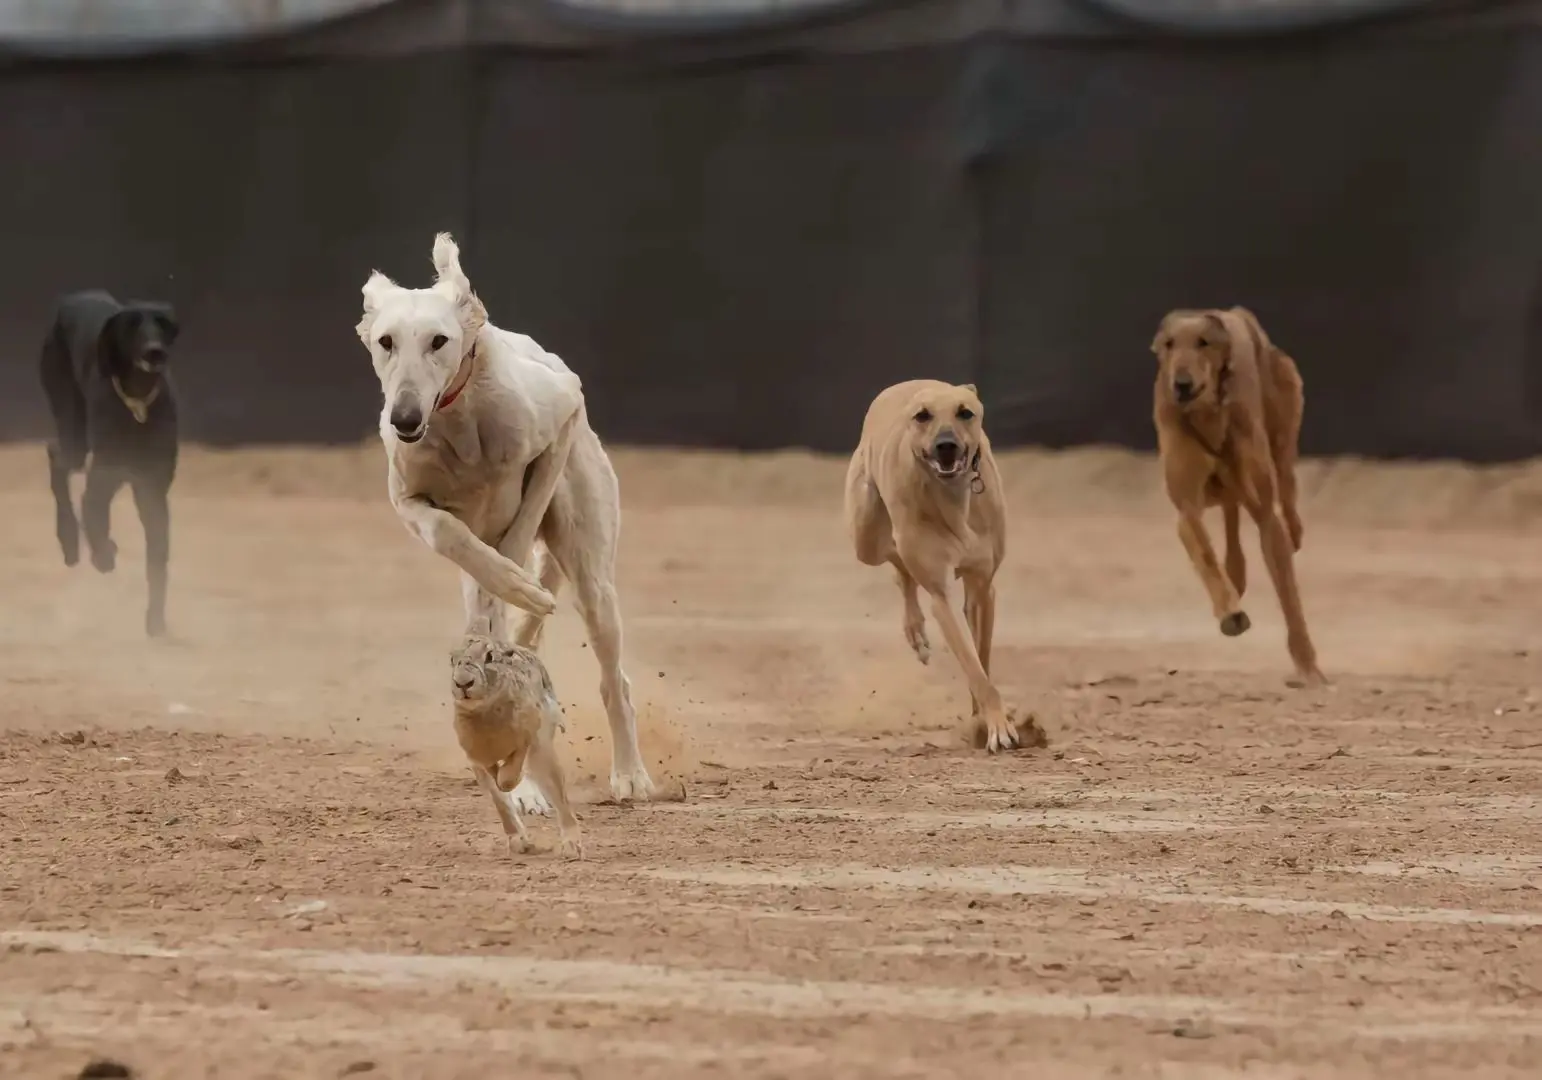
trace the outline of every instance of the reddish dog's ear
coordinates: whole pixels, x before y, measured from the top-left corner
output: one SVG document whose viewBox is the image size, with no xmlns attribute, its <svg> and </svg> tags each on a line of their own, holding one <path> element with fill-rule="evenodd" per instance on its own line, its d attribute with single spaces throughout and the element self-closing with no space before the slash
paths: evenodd
<svg viewBox="0 0 1542 1080">
<path fill-rule="evenodd" d="M 1255 314 L 1245 307 L 1235 306 L 1231 309 L 1231 314 L 1240 318 L 1249 335 L 1256 355 L 1260 358 L 1272 348 L 1272 342 Z"/>
<path fill-rule="evenodd" d="M 1204 314 L 1207 326 L 1206 339 L 1209 343 L 1222 347 L 1229 352 L 1231 345 L 1231 335 L 1223 316 L 1220 312 L 1213 310 L 1207 310 Z"/>
<path fill-rule="evenodd" d="M 1160 358 L 1164 351 L 1169 332 L 1169 323 L 1178 312 L 1172 311 L 1163 317 L 1151 342 L 1150 350 Z"/>
</svg>

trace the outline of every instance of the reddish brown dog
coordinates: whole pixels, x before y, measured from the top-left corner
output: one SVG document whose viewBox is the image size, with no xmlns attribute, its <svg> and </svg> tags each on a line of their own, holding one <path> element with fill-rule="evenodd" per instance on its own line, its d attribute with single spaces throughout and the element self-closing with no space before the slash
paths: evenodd
<svg viewBox="0 0 1542 1080">
<path fill-rule="evenodd" d="M 1151 345 L 1161 364 L 1154 391 L 1154 417 L 1167 492 L 1179 514 L 1179 538 L 1208 593 L 1222 633 L 1232 637 L 1249 630 L 1250 620 L 1240 605 L 1246 586 L 1246 568 L 1239 535 L 1240 509 L 1246 509 L 1258 527 L 1264 559 L 1286 622 L 1288 648 L 1300 684 L 1325 684 L 1306 623 L 1292 561 L 1302 542 L 1295 473 L 1304 398 L 1302 381 L 1293 359 L 1271 342 L 1254 315 L 1242 307 L 1225 310 L 1174 310 L 1165 316 Z M 1202 520 L 1205 509 L 1218 504 L 1223 508 L 1226 544 L 1224 575 Z"/>
</svg>

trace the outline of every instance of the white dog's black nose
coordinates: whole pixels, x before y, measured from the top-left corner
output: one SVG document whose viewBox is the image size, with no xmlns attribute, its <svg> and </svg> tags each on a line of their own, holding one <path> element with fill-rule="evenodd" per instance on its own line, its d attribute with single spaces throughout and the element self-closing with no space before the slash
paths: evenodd
<svg viewBox="0 0 1542 1080">
<path fill-rule="evenodd" d="M 398 436 L 407 441 L 414 441 L 421 436 L 424 423 L 423 413 L 420 408 L 413 406 L 399 406 L 392 409 L 389 418 L 390 424 Z"/>
</svg>

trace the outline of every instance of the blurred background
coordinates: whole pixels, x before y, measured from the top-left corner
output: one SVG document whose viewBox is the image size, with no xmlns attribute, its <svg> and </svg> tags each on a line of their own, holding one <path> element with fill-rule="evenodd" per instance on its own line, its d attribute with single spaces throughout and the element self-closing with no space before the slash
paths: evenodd
<svg viewBox="0 0 1542 1080">
<path fill-rule="evenodd" d="M 1169 307 L 1247 304 L 1300 364 L 1309 386 L 1303 452 L 1503 461 L 1542 453 L 1542 0 L 119 0 L 3 0 L 0 4 L 0 327 L 0 440 L 31 440 L 50 433 L 35 360 L 55 295 L 84 286 L 175 302 L 186 327 L 178 367 L 186 437 L 210 443 L 352 443 L 373 432 L 379 392 L 354 330 L 362 281 L 376 267 L 410 285 L 428 282 L 432 234 L 450 229 L 495 322 L 532 334 L 582 373 L 595 426 L 613 444 L 849 450 L 869 398 L 887 382 L 920 375 L 979 384 L 997 444 L 1151 446 L 1149 338 Z"/>
</svg>

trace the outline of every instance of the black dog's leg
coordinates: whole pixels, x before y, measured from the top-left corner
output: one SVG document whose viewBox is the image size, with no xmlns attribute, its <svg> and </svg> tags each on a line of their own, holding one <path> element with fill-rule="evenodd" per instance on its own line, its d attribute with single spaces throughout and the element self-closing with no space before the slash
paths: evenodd
<svg viewBox="0 0 1542 1080">
<path fill-rule="evenodd" d="M 165 610 L 169 557 L 169 520 L 168 485 L 154 479 L 135 479 L 132 483 L 132 491 L 145 535 L 146 567 L 148 590 L 148 602 L 145 626 L 147 634 L 152 637 L 163 637 L 166 632 Z"/>
<path fill-rule="evenodd" d="M 66 566 L 73 567 L 79 561 L 80 528 L 72 502 L 69 477 L 72 471 L 58 443 L 50 443 L 48 449 L 50 476 L 50 485 L 56 506 L 56 534 Z"/>
<path fill-rule="evenodd" d="M 82 506 L 82 523 L 93 566 L 104 573 L 114 570 L 117 547 L 110 537 L 110 503 L 124 481 L 123 475 L 115 470 L 93 468 L 88 471 Z"/>
<path fill-rule="evenodd" d="M 86 405 L 70 367 L 68 352 L 55 335 L 50 335 L 43 348 L 41 359 L 41 378 L 55 423 L 56 437 L 48 446 L 50 485 L 56 504 L 56 534 L 66 566 L 74 566 L 79 560 L 79 527 L 70 492 L 69 478 L 71 473 L 85 467 L 88 450 Z"/>
</svg>

